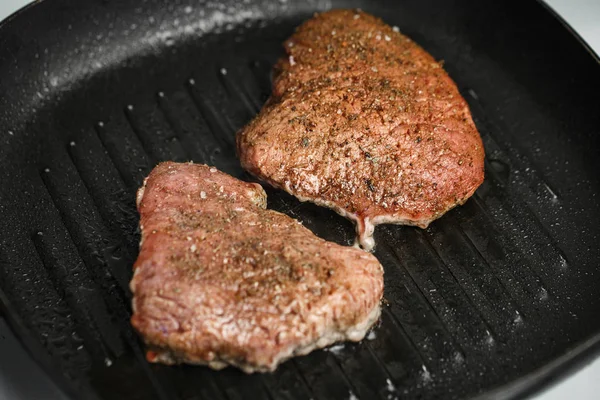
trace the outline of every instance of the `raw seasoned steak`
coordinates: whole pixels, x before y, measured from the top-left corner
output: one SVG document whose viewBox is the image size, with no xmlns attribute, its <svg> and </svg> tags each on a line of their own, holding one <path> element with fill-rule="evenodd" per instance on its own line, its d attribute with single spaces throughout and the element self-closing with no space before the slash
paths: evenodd
<svg viewBox="0 0 600 400">
<path fill-rule="evenodd" d="M 275 211 L 266 210 L 266 195 L 260 185 L 243 182 L 205 165 L 166 162 L 156 166 L 139 190 L 137 199 L 142 235 L 141 250 L 135 265 L 131 289 L 134 295 L 132 323 L 149 347 L 148 359 L 155 362 L 205 364 L 217 369 L 233 364 L 247 372 L 269 371 L 288 358 L 343 340 L 359 341 L 379 316 L 383 285 L 383 269 L 375 257 L 358 249 L 338 245 L 318 238 L 296 220 Z"/>
<path fill-rule="evenodd" d="M 284 45 L 287 55 L 275 65 L 273 94 L 257 117 L 237 134 L 237 146 L 242 165 L 255 176 L 298 197 L 333 209 L 356 222 L 361 245 L 369 250 L 373 245 L 373 226 L 380 223 L 396 223 L 424 227 L 453 207 L 466 201 L 483 181 L 483 146 L 467 105 L 453 82 L 437 61 L 414 42 L 380 20 L 361 11 L 336 10 L 317 15 L 303 24 Z"/>
</svg>

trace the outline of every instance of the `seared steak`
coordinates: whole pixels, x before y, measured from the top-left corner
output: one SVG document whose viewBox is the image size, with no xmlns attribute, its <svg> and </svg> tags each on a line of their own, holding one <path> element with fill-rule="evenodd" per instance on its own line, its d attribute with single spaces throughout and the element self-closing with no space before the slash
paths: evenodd
<svg viewBox="0 0 600 400">
<path fill-rule="evenodd" d="M 242 165 L 255 176 L 298 197 L 333 209 L 356 222 L 361 245 L 369 250 L 373 245 L 372 235 L 374 224 L 395 223 L 424 227 L 453 207 L 466 201 L 483 181 L 483 146 L 467 105 L 454 83 L 437 61 L 414 42 L 380 20 L 361 11 L 336 10 L 317 15 L 303 24 L 284 45 L 287 55 L 275 65 L 272 96 L 256 118 L 237 134 L 237 145 Z"/>
<path fill-rule="evenodd" d="M 132 323 L 150 348 L 146 356 L 152 362 L 205 364 L 217 370 L 231 364 L 247 372 L 272 370 L 285 359 L 343 340 L 359 341 L 379 316 L 383 285 L 383 269 L 375 257 L 358 249 L 338 245 L 318 238 L 296 220 L 275 211 L 266 210 L 266 195 L 260 185 L 243 182 L 205 165 L 166 162 L 157 166 L 147 178 L 137 197 L 142 235 L 141 250 L 135 265 L 131 289 L 134 295 Z"/>
</svg>

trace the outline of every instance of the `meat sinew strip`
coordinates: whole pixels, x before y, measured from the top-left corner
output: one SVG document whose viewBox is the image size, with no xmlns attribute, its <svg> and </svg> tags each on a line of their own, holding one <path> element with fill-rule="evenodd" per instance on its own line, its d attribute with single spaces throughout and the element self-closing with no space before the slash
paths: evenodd
<svg viewBox="0 0 600 400">
<path fill-rule="evenodd" d="M 359 341 L 379 316 L 383 285 L 383 269 L 375 257 L 358 249 L 342 246 L 320 239 L 294 219 L 274 211 L 266 210 L 266 195 L 260 185 L 243 182 L 207 165 L 168 163 L 159 164 L 147 178 L 137 197 L 142 237 L 140 254 L 135 264 L 131 288 L 134 295 L 132 324 L 149 346 L 148 359 L 155 362 L 205 364 L 217 370 L 231 364 L 248 372 L 273 370 L 284 360 L 342 340 Z"/>
<path fill-rule="evenodd" d="M 437 61 L 414 42 L 377 18 L 360 11 L 335 10 L 317 15 L 300 26 L 284 45 L 287 55 L 275 65 L 273 94 L 257 117 L 237 134 L 237 145 L 242 164 L 249 172 L 303 200 L 331 208 L 356 222 L 361 245 L 369 250 L 373 247 L 372 233 L 375 224 L 394 223 L 424 227 L 453 207 L 466 201 L 483 181 L 483 146 L 467 105 L 454 83 Z"/>
</svg>

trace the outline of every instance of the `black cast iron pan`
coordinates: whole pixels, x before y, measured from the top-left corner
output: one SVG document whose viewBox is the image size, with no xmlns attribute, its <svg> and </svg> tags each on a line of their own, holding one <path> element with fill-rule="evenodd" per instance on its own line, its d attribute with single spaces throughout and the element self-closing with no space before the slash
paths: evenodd
<svg viewBox="0 0 600 400">
<path fill-rule="evenodd" d="M 600 158 L 600 66 L 597 57 L 554 15 L 538 2 L 494 1 L 232 1 L 45 0 L 28 7 L 0 25 L 0 298 L 6 318 L 38 362 L 73 398 L 138 399 L 328 399 L 521 397 L 598 351 L 600 339 L 600 246 Z M 385 266 L 387 308 L 371 339 L 288 361 L 276 373 L 247 376 L 231 368 L 217 373 L 202 367 L 149 365 L 143 359 L 143 347 L 129 325 L 130 293 L 127 286 L 139 242 L 133 192 L 159 160 L 207 162 L 247 180 L 233 152 L 234 132 L 255 114 L 270 92 L 269 70 L 281 51 L 281 42 L 311 13 L 334 7 L 360 7 L 399 27 L 444 63 L 471 107 L 486 146 L 486 180 L 475 196 L 424 231 L 410 227 L 382 226 L 376 230 L 377 256 Z M 354 238 L 351 224 L 330 211 L 300 202 L 275 190 L 269 190 L 269 206 L 298 218 L 322 237 L 347 244 Z"/>
</svg>

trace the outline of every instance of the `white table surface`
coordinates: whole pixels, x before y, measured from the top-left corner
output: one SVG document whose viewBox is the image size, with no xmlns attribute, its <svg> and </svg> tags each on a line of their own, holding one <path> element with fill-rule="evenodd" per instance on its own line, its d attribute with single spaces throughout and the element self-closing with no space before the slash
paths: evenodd
<svg viewBox="0 0 600 400">
<path fill-rule="evenodd" d="M 3 337 L 0 332 L 0 400 L 57 400 L 64 398 L 41 373 L 36 365 L 29 359 L 22 356 L 23 352 L 19 343 L 9 336 Z M 600 55 L 600 0 L 545 0 L 548 4 L 558 12 L 583 38 L 596 52 Z M 600 399 L 600 357 L 573 375 L 542 392 L 534 396 L 532 400 L 562 400 L 566 399 L 585 400 Z M 0 0 L 0 20 L 31 1 L 29 0 Z M 25 393 L 26 397 L 18 399 L 14 393 Z M 27 382 L 18 377 L 29 376 Z M 0 328 L 5 327 L 0 319 Z"/>
</svg>

